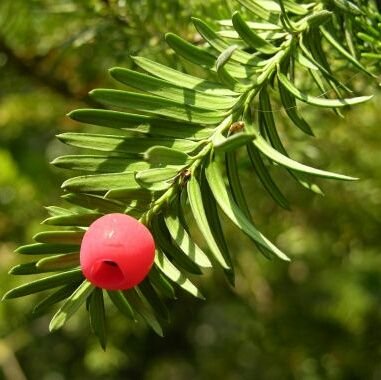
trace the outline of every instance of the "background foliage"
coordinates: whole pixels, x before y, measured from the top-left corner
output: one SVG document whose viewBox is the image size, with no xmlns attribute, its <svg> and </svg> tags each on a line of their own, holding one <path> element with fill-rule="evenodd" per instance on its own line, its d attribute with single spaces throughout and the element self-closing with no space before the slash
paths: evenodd
<svg viewBox="0 0 381 380">
<path fill-rule="evenodd" d="M 185 297 L 171 305 L 173 320 L 163 340 L 143 326 L 133 327 L 117 316 L 111 316 L 109 346 L 105 354 L 98 346 L 94 337 L 87 337 L 87 320 L 78 314 L 63 331 L 47 335 L 47 317 L 31 319 L 29 299 L 3 303 L 0 313 L 0 361 L 4 379 L 121 379 L 206 379 L 218 377 L 225 379 L 346 379 L 381 379 L 380 308 L 381 270 L 379 225 L 381 216 L 380 170 L 377 97 L 372 102 L 347 111 L 345 119 L 308 107 L 303 110 L 317 136 L 312 143 L 296 133 L 292 149 L 297 158 L 319 162 L 319 167 L 363 178 L 358 183 L 319 182 L 326 192 L 324 199 L 298 189 L 291 181 L 282 181 L 282 187 L 291 201 L 292 211 L 284 211 L 275 206 L 248 171 L 243 185 L 251 188 L 257 219 L 263 231 L 294 259 L 291 265 L 276 261 L 270 262 L 253 253 L 252 244 L 243 238 L 236 239 L 236 229 L 228 230 L 229 243 L 237 264 L 237 282 L 235 290 L 216 274 L 207 276 L 200 283 L 208 302 Z M 19 262 L 11 253 L 16 246 L 27 241 L 42 228 L 38 224 L 46 215 L 40 205 L 55 203 L 64 174 L 47 164 L 55 157 L 69 151 L 53 137 L 57 132 L 78 130 L 79 126 L 63 116 L 72 109 L 92 104 L 86 95 L 91 88 L 114 86 L 105 72 L 111 66 L 133 67 L 129 56 L 137 54 L 169 64 L 177 64 L 164 42 L 163 32 L 174 31 L 194 42 L 198 38 L 188 21 L 190 14 L 206 19 L 226 10 L 225 2 L 177 1 L 140 1 L 115 3 L 111 1 L 47 1 L 3 0 L 0 5 L 0 157 L 1 161 L 0 188 L 1 290 L 5 290 L 22 282 L 5 274 L 10 266 Z M 219 17 L 230 17 L 230 12 Z"/>
</svg>

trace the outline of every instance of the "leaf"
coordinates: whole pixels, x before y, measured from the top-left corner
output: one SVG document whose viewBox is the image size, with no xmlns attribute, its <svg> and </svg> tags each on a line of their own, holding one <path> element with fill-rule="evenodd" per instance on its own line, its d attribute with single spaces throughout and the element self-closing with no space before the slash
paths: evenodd
<svg viewBox="0 0 381 380">
<path fill-rule="evenodd" d="M 40 279 L 33 281 L 23 285 L 17 287 L 9 291 L 3 296 L 3 300 L 8 299 L 21 297 L 32 294 L 64 285 L 66 285 L 69 283 L 81 280 L 83 278 L 82 273 L 80 269 L 73 270 L 64 272 Z"/>
<path fill-rule="evenodd" d="M 238 148 L 243 146 L 247 144 L 253 140 L 255 136 L 254 134 L 244 133 L 245 132 L 240 132 L 232 135 L 226 138 L 221 139 L 216 143 L 214 145 L 215 152 L 219 154 L 235 150 Z"/>
<path fill-rule="evenodd" d="M 134 309 L 146 322 L 153 330 L 156 334 L 162 337 L 164 336 L 162 327 L 160 323 L 156 317 L 152 309 L 147 302 L 143 302 L 143 301 L 135 289 L 131 289 L 131 290 L 124 292 L 124 294 L 128 302 L 132 305 Z"/>
<path fill-rule="evenodd" d="M 230 152 L 225 155 L 226 171 L 228 179 L 229 186 L 234 200 L 243 213 L 250 222 L 254 225 L 249 208 L 247 204 L 244 192 L 241 183 L 239 176 L 238 167 L 235 152 Z M 255 243 L 257 247 L 265 256 L 270 256 L 266 249 L 261 245 L 256 242 Z"/>
<path fill-rule="evenodd" d="M 247 218 L 240 208 L 237 205 L 232 197 L 228 192 L 224 183 L 222 173 L 220 170 L 216 161 L 210 160 L 205 170 L 206 176 L 211 190 L 217 202 L 223 211 L 233 223 L 255 241 L 271 252 L 275 255 L 284 260 L 289 261 L 289 258 L 268 240 L 263 234 L 259 232 Z"/>
<path fill-rule="evenodd" d="M 301 185 L 307 189 L 319 195 L 324 195 L 320 188 L 314 183 L 310 181 L 307 175 L 299 171 L 295 171 L 289 168 L 288 169 L 290 175 Z M 273 147 L 279 152 L 285 156 L 289 157 L 289 156 L 282 143 L 278 135 L 275 127 L 273 128 L 270 123 L 269 125 L 266 125 L 266 131 L 268 135 L 270 141 Z M 255 151 L 255 145 L 251 148 Z"/>
<path fill-rule="evenodd" d="M 79 109 L 69 113 L 68 116 L 74 120 L 89 124 L 118 129 L 126 129 L 155 136 L 162 136 L 174 138 L 202 139 L 209 136 L 212 132 L 209 128 L 184 122 L 180 122 L 154 116 L 140 115 L 110 110 L 96 109 Z"/>
<path fill-rule="evenodd" d="M 98 338 L 101 346 L 105 351 L 106 347 L 106 340 L 107 336 L 106 327 L 106 322 L 105 309 L 102 289 L 96 288 L 89 297 L 89 310 L 90 322 L 92 329 L 94 333 Z"/>
<path fill-rule="evenodd" d="M 179 269 L 175 267 L 171 261 L 164 255 L 164 253 L 157 249 L 155 259 L 155 264 L 160 271 L 171 280 L 176 283 L 182 288 L 197 298 L 204 299 L 203 295 L 200 292 L 197 288 Z"/>
<path fill-rule="evenodd" d="M 282 27 L 268 22 L 257 22 L 247 21 L 246 23 L 249 27 L 251 29 L 258 30 L 273 31 L 277 31 L 282 30 Z M 223 20 L 217 20 L 218 24 L 222 26 L 233 27 L 233 24 L 231 19 L 225 19 Z"/>
<path fill-rule="evenodd" d="M 329 44 L 345 58 L 349 61 L 356 67 L 366 74 L 372 77 L 377 77 L 371 73 L 354 57 L 342 47 L 342 44 L 337 41 L 332 35 L 332 34 L 327 31 L 327 29 L 322 26 L 320 26 L 320 30 L 322 34 Z"/>
<path fill-rule="evenodd" d="M 99 193 L 103 193 L 108 191 L 111 189 L 123 188 L 127 187 L 131 189 L 139 189 L 139 185 L 135 179 L 134 172 L 130 172 L 98 174 L 80 176 L 71 178 L 67 180 L 62 184 L 62 188 L 69 191 L 78 192 Z"/>
<path fill-rule="evenodd" d="M 80 226 L 87 227 L 93 222 L 100 217 L 105 214 L 99 213 L 91 212 L 89 213 L 83 213 L 79 214 L 65 215 L 53 217 L 48 218 L 43 221 L 43 224 L 58 226 Z M 53 253 L 58 253 L 57 251 Z"/>
<path fill-rule="evenodd" d="M 47 206 L 49 207 L 45 207 L 45 208 L 48 212 L 50 216 L 64 216 L 71 215 L 75 214 L 75 212 L 62 207 L 54 206 Z"/>
<path fill-rule="evenodd" d="M 202 191 L 202 200 L 205 207 L 205 213 L 207 217 L 213 236 L 219 248 L 221 254 L 226 262 L 229 266 L 229 269 L 224 268 L 224 273 L 227 279 L 232 286 L 235 286 L 235 275 L 233 261 L 231 256 L 225 239 L 224 234 L 220 220 L 220 217 L 215 199 L 211 191 L 204 172 L 202 172 L 201 175 L 200 184 Z"/>
<path fill-rule="evenodd" d="M 369 100 L 374 96 L 364 96 L 342 99 L 327 99 L 315 97 L 304 93 L 297 89 L 291 81 L 282 73 L 278 72 L 277 75 L 279 80 L 288 92 L 295 96 L 298 99 L 309 104 L 321 107 L 326 107 L 330 108 L 341 107 L 352 105 L 364 102 Z"/>
<path fill-rule="evenodd" d="M 309 135 L 313 135 L 313 132 L 311 128 L 304 118 L 298 113 L 297 108 L 295 97 L 289 93 L 280 81 L 278 81 L 278 86 L 280 98 L 285 111 L 287 115 L 291 120 L 300 130 Z"/>
<path fill-rule="evenodd" d="M 66 144 L 82 148 L 110 152 L 114 154 L 119 153 L 131 158 L 140 158 L 139 154 L 143 154 L 148 149 L 153 146 L 159 145 L 181 150 L 185 152 L 190 152 L 197 148 L 198 143 L 190 140 L 183 139 L 143 137 L 141 138 L 136 137 L 134 138 L 115 135 L 94 134 L 86 133 L 64 133 L 57 136 L 57 138 Z"/>
<path fill-rule="evenodd" d="M 308 9 L 307 8 L 312 6 L 315 4 L 305 4 L 307 5 L 295 3 L 293 0 L 283 0 L 283 4 L 284 4 L 286 10 L 297 15 L 304 15 L 308 13 Z"/>
<path fill-rule="evenodd" d="M 50 323 L 49 328 L 50 331 L 55 331 L 62 327 L 70 317 L 72 317 L 75 313 L 91 294 L 93 292 L 94 288 L 91 283 L 85 280 L 73 293 L 65 302 L 53 317 Z"/>
<path fill-rule="evenodd" d="M 187 105 L 177 102 L 156 96 L 118 90 L 104 89 L 97 89 L 90 92 L 91 97 L 103 104 L 107 106 L 116 107 L 123 109 L 131 109 L 151 114 L 159 115 L 178 120 L 181 120 L 193 123 L 209 125 L 219 123 L 223 118 L 225 114 L 220 111 L 213 111 L 203 108 Z"/>
<path fill-rule="evenodd" d="M 217 73 L 219 72 L 220 68 L 224 67 L 225 65 L 229 60 L 234 52 L 238 47 L 237 45 L 233 45 L 228 47 L 223 51 L 218 56 L 215 64 Z"/>
<path fill-rule="evenodd" d="M 45 271 L 58 271 L 64 269 L 72 268 L 78 266 L 79 266 L 79 253 L 73 253 L 71 254 L 58 255 L 47 257 L 42 259 L 37 262 L 36 267 Z"/>
<path fill-rule="evenodd" d="M 122 202 L 127 201 L 125 202 L 129 202 L 132 200 L 138 203 L 144 202 L 142 203 L 149 205 L 160 192 L 156 192 L 150 191 L 146 189 L 140 188 L 139 189 L 133 188 L 124 187 L 119 189 L 111 189 L 106 193 L 105 198 L 115 200 L 119 200 Z"/>
<path fill-rule="evenodd" d="M 126 207 L 124 203 L 113 200 L 107 199 L 103 197 L 95 195 L 80 193 L 70 193 L 62 196 L 66 201 L 71 203 L 93 211 L 107 214 L 116 212 L 117 213 L 123 213 Z"/>
<path fill-rule="evenodd" d="M 122 291 L 117 290 L 115 291 L 107 291 L 109 297 L 115 306 L 123 315 L 132 320 L 136 322 L 135 315 L 135 314 L 132 307 L 129 303 L 124 294 Z"/>
<path fill-rule="evenodd" d="M 240 15 L 238 11 L 232 15 L 232 20 L 234 27 L 240 36 L 248 45 L 264 54 L 272 54 L 276 53 L 280 49 L 263 39 L 250 28 Z"/>
<path fill-rule="evenodd" d="M 177 84 L 181 83 L 181 86 L 190 89 L 216 96 L 236 96 L 241 95 L 221 86 L 222 85 L 216 82 L 212 82 L 189 75 L 173 69 L 143 57 L 131 57 L 137 65 L 149 73 L 167 81 L 173 84 Z"/>
<path fill-rule="evenodd" d="M 224 52 L 231 46 L 226 42 L 204 22 L 197 18 L 192 18 L 193 23 L 200 34 L 208 43 L 220 53 Z M 238 49 L 235 49 L 231 55 L 231 59 L 236 61 L 244 65 L 250 65 L 255 66 L 259 63 L 259 59 L 255 56 Z"/>
<path fill-rule="evenodd" d="M 234 98 L 223 96 L 210 95 L 191 89 L 181 87 L 181 82 L 179 82 L 175 85 L 168 82 L 166 80 L 158 79 L 154 77 L 131 70 L 122 68 L 114 68 L 110 70 L 111 75 L 117 80 L 132 87 L 160 97 L 168 99 L 187 105 L 214 110 L 226 110 L 232 108 L 238 100 Z"/>
<path fill-rule="evenodd" d="M 252 2 L 256 2 L 257 3 L 264 9 L 265 9 L 270 12 L 277 13 L 281 13 L 281 11 L 280 2 L 279 5 L 276 1 L 268 0 L 252 0 Z M 280 1 L 284 4 L 284 0 Z"/>
<path fill-rule="evenodd" d="M 173 184 L 174 180 L 178 173 L 181 167 L 168 167 L 164 168 L 156 168 L 140 171 L 135 174 L 135 179 L 138 184 L 142 187 L 151 191 L 162 191 L 168 189 Z"/>
<path fill-rule="evenodd" d="M 60 288 L 52 293 L 46 297 L 35 306 L 33 310 L 33 314 L 42 314 L 46 312 L 50 307 L 63 300 L 69 297 L 79 285 L 78 283 L 73 283 L 75 284 L 69 284 Z"/>
<path fill-rule="evenodd" d="M 176 265 L 180 268 L 190 273 L 198 275 L 202 274 L 200 267 L 191 260 L 177 245 L 172 243 L 171 236 L 168 231 L 162 218 L 159 216 L 152 220 L 151 225 L 155 240 L 158 246 L 163 253 L 170 258 L 174 265 Z"/>
<path fill-rule="evenodd" d="M 206 215 L 199 183 L 196 177 L 192 173 L 192 176 L 187 185 L 187 190 L 191 209 L 195 220 L 198 227 L 214 257 L 219 264 L 225 269 L 230 269 L 230 266 L 227 262 L 215 238 L 211 229 L 211 226 Z"/>
<path fill-rule="evenodd" d="M 176 296 L 174 288 L 166 278 L 167 277 L 163 276 L 155 266 L 153 266 L 150 271 L 149 276 L 149 278 L 152 284 L 159 293 L 166 297 L 170 299 L 176 299 Z"/>
<path fill-rule="evenodd" d="M 199 66 L 212 70 L 214 69 L 216 57 L 208 52 L 204 49 L 195 46 L 189 43 L 178 36 L 171 33 L 166 33 L 166 41 L 170 46 L 178 55 L 191 62 Z M 247 66 L 239 66 L 238 64 L 228 63 L 227 62 L 226 67 L 230 74 L 237 78 L 243 79 L 247 79 L 250 74 L 254 73 L 254 70 L 252 73 Z M 224 47 L 228 47 L 227 43 Z M 222 51 L 226 49 L 222 49 Z"/>
<path fill-rule="evenodd" d="M 313 70 L 319 70 L 319 67 L 314 64 L 312 60 L 309 59 L 298 49 L 295 57 L 297 62 L 308 69 Z"/>
<path fill-rule="evenodd" d="M 65 254 L 79 252 L 79 244 L 64 244 L 42 243 L 33 243 L 35 244 L 30 244 L 22 246 L 16 249 L 15 252 L 20 254 L 29 255 L 48 255 L 52 254 L 65 253 Z M 58 217 L 53 217 L 56 218 Z"/>
<path fill-rule="evenodd" d="M 137 170 L 141 170 L 151 167 L 148 163 L 141 160 L 141 158 L 119 157 L 112 157 L 104 155 L 65 155 L 67 156 L 62 156 L 55 159 L 50 163 L 60 168 L 83 171 L 102 173 L 111 173 L 115 172 L 120 173 Z"/>
<path fill-rule="evenodd" d="M 304 30 L 308 28 L 311 28 L 318 27 L 326 22 L 330 19 L 331 19 L 333 14 L 331 11 L 326 10 L 322 10 L 320 11 L 316 11 L 312 13 L 308 14 L 308 15 L 296 23 L 296 28 L 299 30 Z"/>
<path fill-rule="evenodd" d="M 261 31 L 263 32 L 258 32 L 258 35 L 261 39 L 270 41 L 283 40 L 288 35 L 287 33 L 270 31 Z M 218 35 L 224 38 L 230 39 L 237 40 L 242 43 L 242 39 L 240 35 L 234 30 L 222 30 L 217 32 Z M 247 25 L 250 22 L 246 22 Z"/>
<path fill-rule="evenodd" d="M 246 200 L 241 183 L 239 176 L 237 161 L 235 152 L 228 152 L 225 156 L 226 168 L 226 172 L 230 189 L 231 189 L 234 200 L 248 219 L 251 219 L 251 216 Z"/>
<path fill-rule="evenodd" d="M 270 195 L 275 201 L 277 204 L 286 209 L 289 209 L 289 204 L 287 200 L 283 194 L 273 180 L 269 172 L 269 170 L 264 164 L 259 152 L 257 150 L 253 145 L 248 145 L 247 148 L 250 160 L 257 175 L 262 184 Z"/>
<path fill-rule="evenodd" d="M 257 136 L 257 137 L 253 142 L 254 144 L 262 153 L 273 161 L 281 165 L 297 171 L 312 175 L 333 179 L 342 180 L 356 180 L 356 178 L 334 173 L 321 170 L 310 167 L 293 160 L 277 151 L 269 145 L 267 143 L 261 136 Z"/>
<path fill-rule="evenodd" d="M 338 8 L 354 15 L 363 15 L 363 11 L 356 5 L 350 1 L 346 0 L 333 0 L 334 3 Z"/>
<path fill-rule="evenodd" d="M 251 0 L 238 0 L 239 3 L 245 7 L 251 12 L 262 19 L 271 22 L 269 23 L 277 24 L 279 19 L 279 17 L 277 14 L 273 14 L 269 12 L 260 5 L 259 5 L 257 1 Z"/>
<path fill-rule="evenodd" d="M 80 245 L 85 231 L 45 231 L 37 234 L 32 238 L 36 241 L 40 243 L 63 244 L 67 244 Z"/>
<path fill-rule="evenodd" d="M 190 237 L 188 233 L 182 225 L 176 213 L 181 211 L 177 209 L 175 213 L 174 211 L 164 214 L 165 223 L 171 236 L 176 243 L 189 258 L 195 263 L 199 266 L 205 268 L 212 267 L 212 264 L 207 256 L 196 243 L 194 243 L 192 238 Z"/>
<path fill-rule="evenodd" d="M 247 144 L 247 151 L 251 162 L 261 182 L 270 195 L 276 202 L 277 204 L 286 209 L 289 210 L 290 208 L 289 204 L 286 198 L 273 180 L 270 174 L 269 170 L 265 165 L 260 154 L 253 144 Z"/>
<path fill-rule="evenodd" d="M 166 147 L 159 146 L 155 146 L 150 148 L 145 152 L 144 157 L 145 160 L 152 164 L 160 166 L 175 165 L 184 165 L 190 162 L 190 156 L 183 152 L 178 150 Z"/>
<path fill-rule="evenodd" d="M 165 35 L 165 39 L 168 44 L 178 55 L 195 64 L 203 67 L 212 68 L 215 63 L 215 57 L 211 54 L 205 50 L 192 44 L 178 36 L 172 33 L 168 33 Z"/>
<path fill-rule="evenodd" d="M 20 264 L 14 266 L 9 270 L 8 274 L 17 275 L 26 275 L 43 273 L 43 271 L 36 267 L 36 262 L 30 262 L 26 263 Z"/>
<path fill-rule="evenodd" d="M 343 83 L 338 80 L 332 73 L 324 52 L 322 49 L 321 45 L 319 29 L 310 29 L 308 34 L 301 34 L 299 45 L 305 56 L 309 60 L 313 63 L 313 65 L 317 66 L 327 81 L 335 84 L 346 91 L 350 93 L 353 91 Z"/>
<path fill-rule="evenodd" d="M 232 45 L 234 46 L 229 46 L 218 55 L 215 66 L 217 74 L 219 81 L 225 85 L 229 88 L 235 91 L 243 93 L 244 92 L 251 88 L 250 84 L 244 84 L 233 77 L 225 68 L 237 47 L 236 45 Z M 236 105 L 239 104 L 238 100 Z"/>
<path fill-rule="evenodd" d="M 156 292 L 156 291 L 152 286 L 149 280 L 145 280 L 139 284 L 139 285 L 136 289 L 142 299 L 143 297 L 146 303 L 147 302 L 154 311 L 157 316 L 161 319 L 167 322 L 169 321 L 169 312 L 167 308 Z"/>
</svg>

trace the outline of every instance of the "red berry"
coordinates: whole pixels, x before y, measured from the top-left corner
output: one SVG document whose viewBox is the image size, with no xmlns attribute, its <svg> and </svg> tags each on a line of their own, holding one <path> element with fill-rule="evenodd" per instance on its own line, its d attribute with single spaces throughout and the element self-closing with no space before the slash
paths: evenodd
<svg viewBox="0 0 381 380">
<path fill-rule="evenodd" d="M 131 288 L 140 283 L 147 275 L 153 263 L 155 254 L 155 245 L 154 240 L 150 232 L 142 223 L 130 216 L 124 214 L 112 213 L 101 217 L 91 224 L 84 235 L 81 245 L 80 256 L 80 263 L 82 271 L 85 277 L 95 286 L 109 290 L 123 290 Z"/>
</svg>

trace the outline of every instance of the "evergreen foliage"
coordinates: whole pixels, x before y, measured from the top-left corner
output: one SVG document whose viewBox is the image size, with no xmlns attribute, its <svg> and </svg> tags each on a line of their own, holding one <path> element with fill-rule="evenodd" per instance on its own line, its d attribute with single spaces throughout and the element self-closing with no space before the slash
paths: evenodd
<svg viewBox="0 0 381 380">
<path fill-rule="evenodd" d="M 127 89 L 94 89 L 89 95 L 98 108 L 80 109 L 70 112 L 69 117 L 79 122 L 107 129 L 101 133 L 62 133 L 57 138 L 67 145 L 81 149 L 82 153 L 60 156 L 53 161 L 54 166 L 75 171 L 75 176 L 65 181 L 62 186 L 68 207 L 48 207 L 49 216 L 43 223 L 54 228 L 34 236 L 35 243 L 18 248 L 18 254 L 33 256 L 32 261 L 13 267 L 10 272 L 15 275 L 46 274 L 42 277 L 6 292 L 5 300 L 48 290 L 52 290 L 35 308 L 36 312 L 48 311 L 62 301 L 50 324 L 51 331 L 59 328 L 85 303 L 93 330 L 104 347 L 106 343 L 104 295 L 129 320 L 143 319 L 161 336 L 169 319 L 166 300 L 176 298 L 178 286 L 195 297 L 204 298 L 197 284 L 197 278 L 205 268 L 221 269 L 230 283 L 234 286 L 234 260 L 226 243 L 220 219 L 221 213 L 250 238 L 264 256 L 288 261 L 289 257 L 261 233 L 255 222 L 240 177 L 239 160 L 247 159 L 270 197 L 282 208 L 290 209 L 289 201 L 272 175 L 274 166 L 284 168 L 299 185 L 317 194 L 323 194 L 313 177 L 352 181 L 356 178 L 311 167 L 295 160 L 289 155 L 283 142 L 289 128 L 295 127 L 307 135 L 313 135 L 313 128 L 302 116 L 300 104 L 331 109 L 340 117 L 344 108 L 370 100 L 372 96 L 360 94 L 348 86 L 359 87 L 358 73 L 374 81 L 379 71 L 381 18 L 375 2 L 337 0 L 317 2 L 238 0 L 231 19 L 220 19 L 210 23 L 194 17 L 193 24 L 202 39 L 192 43 L 173 33 L 168 33 L 165 38 L 178 60 L 198 67 L 199 77 L 140 56 L 132 57 L 137 69 L 111 68 L 110 75 Z M 157 247 L 155 264 L 148 278 L 140 286 L 128 291 L 102 291 L 91 286 L 83 277 L 79 268 L 79 251 L 81 239 L 89 224 L 101 216 L 113 212 L 127 213 L 145 223 L 154 235 Z M 196 244 L 190 225 L 195 223 L 205 244 Z M 273 112 L 281 107 L 282 113 Z"/>
</svg>

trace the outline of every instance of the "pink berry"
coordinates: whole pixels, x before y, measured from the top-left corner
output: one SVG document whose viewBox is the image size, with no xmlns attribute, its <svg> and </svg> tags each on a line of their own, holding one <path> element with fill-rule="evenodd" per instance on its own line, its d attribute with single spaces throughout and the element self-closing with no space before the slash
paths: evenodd
<svg viewBox="0 0 381 380">
<path fill-rule="evenodd" d="M 154 240 L 150 232 L 142 223 L 130 216 L 118 213 L 113 213 L 101 217 L 92 223 L 84 235 L 81 245 L 80 256 L 80 263 L 83 274 L 93 285 L 109 290 L 123 290 L 131 288 L 140 283 L 147 275 L 153 263 L 155 254 L 155 245 Z"/>
</svg>

